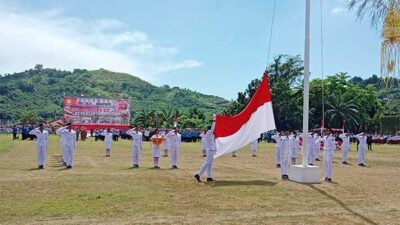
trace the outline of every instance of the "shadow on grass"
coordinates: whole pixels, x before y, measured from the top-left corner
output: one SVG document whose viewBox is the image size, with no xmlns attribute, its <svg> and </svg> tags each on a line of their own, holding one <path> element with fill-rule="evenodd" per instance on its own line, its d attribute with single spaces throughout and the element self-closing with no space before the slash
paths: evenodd
<svg viewBox="0 0 400 225">
<path fill-rule="evenodd" d="M 310 184 L 306 186 L 308 186 L 313 189 L 317 191 L 321 194 L 325 196 L 331 200 L 335 202 L 339 205 L 345 210 L 351 214 L 357 217 L 358 217 L 365 222 L 369 224 L 376 225 L 378 225 L 378 223 L 377 223 L 372 220 L 361 214 L 356 212 L 350 208 L 343 202 L 335 197 L 329 194 L 325 191 L 311 184 Z"/>
<path fill-rule="evenodd" d="M 228 186 L 273 186 L 277 184 L 276 182 L 272 182 L 263 180 L 255 180 L 245 181 L 227 180 L 218 180 L 217 182 L 207 183 L 208 184 L 212 185 L 213 187 Z"/>
</svg>

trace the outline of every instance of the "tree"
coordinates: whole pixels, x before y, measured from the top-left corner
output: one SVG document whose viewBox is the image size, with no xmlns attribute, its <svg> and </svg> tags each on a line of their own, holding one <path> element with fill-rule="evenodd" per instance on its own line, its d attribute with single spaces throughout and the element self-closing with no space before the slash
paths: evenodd
<svg viewBox="0 0 400 225">
<path fill-rule="evenodd" d="M 331 98 L 332 100 L 326 103 L 327 107 L 326 114 L 328 122 L 329 127 L 339 128 L 343 127 L 344 123 L 350 128 L 355 129 L 359 124 L 359 108 L 353 102 L 353 100 L 349 101 L 345 101 L 343 96 L 339 95 Z"/>
</svg>

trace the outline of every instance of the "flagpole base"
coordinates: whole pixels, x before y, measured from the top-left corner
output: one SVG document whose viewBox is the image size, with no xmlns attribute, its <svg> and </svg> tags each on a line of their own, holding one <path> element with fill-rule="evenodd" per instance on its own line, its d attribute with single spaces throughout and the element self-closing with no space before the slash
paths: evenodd
<svg viewBox="0 0 400 225">
<path fill-rule="evenodd" d="M 291 165 L 291 167 L 289 179 L 295 182 L 300 183 L 310 184 L 315 183 L 320 183 L 320 170 L 318 166 L 312 166 L 306 165 L 308 166 L 298 165 Z"/>
</svg>

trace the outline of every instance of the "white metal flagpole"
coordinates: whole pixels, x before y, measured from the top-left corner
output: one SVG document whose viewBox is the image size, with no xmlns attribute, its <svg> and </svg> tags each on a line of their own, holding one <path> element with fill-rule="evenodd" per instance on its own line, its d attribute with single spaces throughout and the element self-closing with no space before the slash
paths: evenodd
<svg viewBox="0 0 400 225">
<path fill-rule="evenodd" d="M 302 163 L 304 167 L 307 166 L 308 153 L 308 138 L 309 128 L 308 130 L 309 122 L 309 76 L 310 54 L 310 0 L 306 0 L 306 5 L 305 28 L 305 41 L 304 64 L 304 84 L 303 107 L 303 154 Z"/>
</svg>

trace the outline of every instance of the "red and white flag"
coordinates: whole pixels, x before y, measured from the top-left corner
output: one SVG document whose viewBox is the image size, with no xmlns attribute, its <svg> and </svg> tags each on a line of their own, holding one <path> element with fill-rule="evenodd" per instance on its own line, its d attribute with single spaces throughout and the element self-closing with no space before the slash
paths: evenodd
<svg viewBox="0 0 400 225">
<path fill-rule="evenodd" d="M 241 148 L 253 141 L 259 138 L 261 133 L 276 129 L 275 124 L 271 99 L 271 95 L 269 86 L 267 73 L 264 73 L 263 78 L 256 92 L 243 111 L 236 115 L 229 117 L 230 116 L 217 115 L 215 123 L 215 132 L 214 130 L 217 151 L 215 157 L 216 158 L 222 155 L 228 154 Z"/>
</svg>

